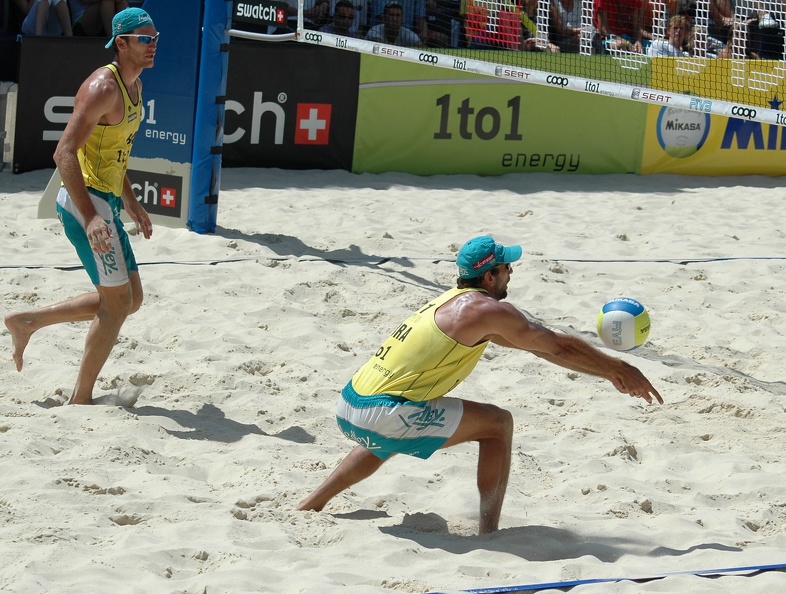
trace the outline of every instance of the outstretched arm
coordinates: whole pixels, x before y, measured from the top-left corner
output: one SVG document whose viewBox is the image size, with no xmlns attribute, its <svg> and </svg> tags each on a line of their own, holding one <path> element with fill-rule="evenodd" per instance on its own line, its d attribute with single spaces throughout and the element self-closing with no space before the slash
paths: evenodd
<svg viewBox="0 0 786 594">
<path fill-rule="evenodd" d="M 510 304 L 497 303 L 499 310 L 487 318 L 496 331 L 489 339 L 496 344 L 528 351 L 548 361 L 569 369 L 607 379 L 621 392 L 636 397 L 640 397 L 649 403 L 653 403 L 653 398 L 662 404 L 664 400 L 640 370 L 618 358 L 610 356 L 579 338 L 561 333 L 556 333 L 542 326 L 529 322 L 525 316 Z"/>
</svg>

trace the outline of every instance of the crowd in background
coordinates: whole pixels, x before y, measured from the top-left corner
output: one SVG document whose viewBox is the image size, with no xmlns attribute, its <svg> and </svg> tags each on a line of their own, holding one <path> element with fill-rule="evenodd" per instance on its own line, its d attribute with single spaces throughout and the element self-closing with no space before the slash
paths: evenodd
<svg viewBox="0 0 786 594">
<path fill-rule="evenodd" d="M 118 12 L 130 6 L 141 6 L 143 0 L 6 0 L 3 9 L 3 33 L 7 36 L 14 37 L 18 35 L 37 36 L 110 36 L 112 18 Z"/>
<path fill-rule="evenodd" d="M 706 56 L 723 58 L 743 55 L 748 58 L 783 59 L 786 10 L 781 0 L 756 3 L 750 0 L 745 4 L 760 8 L 735 15 L 734 0 L 709 0 L 706 27 L 697 18 L 697 0 L 592 0 L 592 18 L 589 24 L 582 22 L 582 0 L 372 0 L 305 0 L 304 19 L 306 28 L 400 46 L 434 48 L 502 49 L 556 53 L 604 53 L 627 52 L 654 56 Z M 11 35 L 73 35 L 106 36 L 113 14 L 129 6 L 141 6 L 143 0 L 5 0 L 11 11 L 4 15 L 4 32 Z M 297 11 L 297 0 L 288 0 L 290 16 L 290 28 L 294 27 Z"/>
<path fill-rule="evenodd" d="M 584 27 L 581 0 L 479 0 L 306 0 L 305 27 L 312 29 L 403 46 L 434 48 L 444 47 L 509 49 L 523 51 L 601 53 L 627 52 L 660 56 L 706 55 L 712 57 L 732 57 L 735 38 L 746 58 L 783 59 L 785 8 L 780 2 L 761 2 L 758 9 L 735 15 L 734 0 L 709 0 L 706 27 L 697 27 L 697 0 L 592 0 L 592 23 Z M 587 30 L 582 41 L 582 29 Z M 539 30 L 545 21 L 545 30 Z"/>
</svg>

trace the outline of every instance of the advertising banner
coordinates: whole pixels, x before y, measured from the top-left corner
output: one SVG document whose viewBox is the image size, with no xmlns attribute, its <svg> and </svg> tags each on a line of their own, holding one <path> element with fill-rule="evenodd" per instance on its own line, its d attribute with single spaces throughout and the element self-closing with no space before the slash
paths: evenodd
<svg viewBox="0 0 786 594">
<path fill-rule="evenodd" d="M 492 175 L 519 172 L 603 173 L 638 172 L 641 155 L 641 138 L 646 117 L 646 105 L 603 97 L 601 88 L 591 89 L 592 94 L 565 91 L 567 75 L 554 75 L 553 88 L 524 84 L 516 79 L 521 73 L 511 69 L 511 82 L 464 73 L 427 68 L 414 64 L 362 55 L 353 172 L 372 172 L 399 171 L 425 175 L 454 173 Z"/>
<path fill-rule="evenodd" d="M 274 0 L 251 0 L 247 1 L 233 0 L 231 26 L 238 30 L 266 33 L 269 26 L 278 27 L 285 27 L 287 22 L 288 4 Z"/>
<path fill-rule="evenodd" d="M 292 42 L 264 43 L 232 40 L 229 58 L 223 153 L 223 165 L 230 167 L 273 167 L 293 169 L 352 169 L 358 82 L 359 56 L 355 53 L 309 46 Z"/>
<path fill-rule="evenodd" d="M 112 61 L 113 52 L 103 47 L 107 40 L 91 38 L 71 38 L 22 36 L 20 44 L 20 60 L 13 168 L 14 174 L 54 167 L 53 153 L 73 110 L 74 98 L 80 85 L 95 69 Z"/>
<path fill-rule="evenodd" d="M 738 117 L 727 118 L 708 114 L 713 99 L 743 102 L 782 111 L 786 97 L 786 81 L 773 61 L 751 60 L 707 60 L 699 64 L 688 60 L 653 59 L 653 77 L 659 88 L 665 91 L 667 100 L 669 91 L 694 94 L 703 93 L 701 98 L 691 99 L 691 110 L 649 106 L 643 144 L 641 174 L 663 173 L 710 176 L 747 174 L 781 176 L 786 174 L 786 127 L 751 121 L 756 107 L 738 106 L 732 110 Z M 706 99 L 709 88 L 714 90 L 715 96 Z"/>
</svg>

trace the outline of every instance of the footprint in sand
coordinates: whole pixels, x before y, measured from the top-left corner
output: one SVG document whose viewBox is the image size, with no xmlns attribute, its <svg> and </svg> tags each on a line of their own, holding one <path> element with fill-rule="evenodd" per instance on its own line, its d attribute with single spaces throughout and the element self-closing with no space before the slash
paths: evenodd
<svg viewBox="0 0 786 594">
<path fill-rule="evenodd" d="M 118 388 L 114 393 L 106 394 L 93 398 L 93 404 L 99 405 L 118 406 L 129 408 L 133 407 L 137 401 L 142 391 L 142 386 L 124 386 Z"/>
</svg>

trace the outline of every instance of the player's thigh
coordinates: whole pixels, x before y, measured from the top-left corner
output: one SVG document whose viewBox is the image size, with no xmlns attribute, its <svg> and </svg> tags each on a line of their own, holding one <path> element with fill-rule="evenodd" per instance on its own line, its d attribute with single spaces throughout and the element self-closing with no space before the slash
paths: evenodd
<svg viewBox="0 0 786 594">
<path fill-rule="evenodd" d="M 442 447 L 448 447 L 459 443 L 489 439 L 508 439 L 512 433 L 513 424 L 512 415 L 507 411 L 495 405 L 463 400 L 463 414 L 459 425 L 455 432 L 445 443 Z"/>
</svg>

